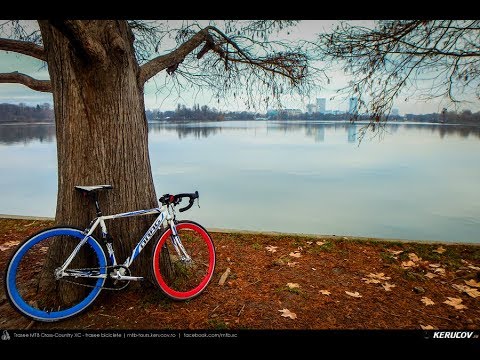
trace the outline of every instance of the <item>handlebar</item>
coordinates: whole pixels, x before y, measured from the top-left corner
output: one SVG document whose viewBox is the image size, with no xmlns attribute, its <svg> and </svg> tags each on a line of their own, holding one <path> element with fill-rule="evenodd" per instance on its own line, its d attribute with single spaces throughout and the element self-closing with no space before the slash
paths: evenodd
<svg viewBox="0 0 480 360">
<path fill-rule="evenodd" d="M 161 205 L 166 205 L 170 204 L 177 205 L 181 202 L 183 198 L 188 197 L 189 199 L 189 203 L 188 205 L 184 207 L 179 209 L 179 212 L 183 212 L 189 209 L 193 206 L 194 202 L 194 200 L 199 198 L 199 194 L 196 190 L 195 193 L 182 193 L 174 195 L 169 194 L 165 194 L 158 200 L 163 204 Z"/>
</svg>

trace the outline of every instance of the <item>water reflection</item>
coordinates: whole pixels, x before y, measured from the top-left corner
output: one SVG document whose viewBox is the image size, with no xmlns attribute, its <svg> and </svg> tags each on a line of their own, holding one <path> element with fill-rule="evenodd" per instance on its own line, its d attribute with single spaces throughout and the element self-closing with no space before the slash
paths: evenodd
<svg viewBox="0 0 480 360">
<path fill-rule="evenodd" d="M 295 132 L 303 132 L 306 137 L 313 138 L 315 142 L 325 142 L 330 129 L 336 132 L 343 129 L 345 134 L 345 142 L 352 143 L 357 143 L 359 139 L 359 131 L 366 123 L 334 122 L 336 123 L 305 121 L 271 121 L 263 122 L 247 121 L 248 126 L 238 126 L 238 122 L 196 122 L 174 123 L 165 122 L 149 123 L 148 128 L 149 132 L 154 134 L 163 132 L 177 135 L 178 139 L 182 139 L 192 137 L 198 139 L 220 134 L 222 130 L 245 131 L 249 128 L 258 129 L 264 127 L 271 132 L 279 131 L 284 133 Z M 0 125 L 0 144 L 10 145 L 20 143 L 27 144 L 32 141 L 36 141 L 50 143 L 55 141 L 55 126 L 51 124 L 26 124 L 22 125 Z M 401 129 L 412 129 L 437 135 L 442 139 L 448 136 L 466 138 L 470 136 L 480 138 L 480 127 L 464 125 L 415 124 L 409 123 L 391 123 L 386 126 L 384 135 L 392 134 Z"/>
<path fill-rule="evenodd" d="M 42 143 L 51 143 L 55 141 L 55 126 L 52 124 L 26 124 L 24 125 L 0 125 L 0 144 L 9 145 L 20 143 L 28 144 L 32 141 L 38 141 Z"/>
</svg>

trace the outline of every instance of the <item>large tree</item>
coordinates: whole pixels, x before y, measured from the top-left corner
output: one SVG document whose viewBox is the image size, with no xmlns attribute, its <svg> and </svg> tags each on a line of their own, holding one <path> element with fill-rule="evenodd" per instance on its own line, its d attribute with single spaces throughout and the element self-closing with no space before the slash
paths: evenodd
<svg viewBox="0 0 480 360">
<path fill-rule="evenodd" d="M 100 197 L 104 214 L 156 207 L 158 203 L 153 181 L 148 149 L 148 131 L 144 108 L 144 87 L 146 82 L 162 71 L 168 72 L 169 87 L 195 86 L 199 89 L 211 88 L 217 97 L 246 95 L 245 100 L 250 106 L 253 101 L 269 101 L 292 89 L 305 90 L 308 86 L 308 57 L 305 52 L 284 42 L 270 41 L 268 37 L 280 29 L 296 24 L 291 21 L 228 21 L 204 24 L 194 21 L 172 23 L 117 20 L 40 20 L 37 27 L 31 22 L 12 21 L 1 24 L 0 50 L 11 51 L 36 58 L 47 63 L 50 80 L 38 80 L 19 72 L 0 74 L 0 83 L 19 83 L 38 91 L 53 93 L 58 159 L 58 193 L 55 223 L 84 227 L 94 215 L 94 209 L 73 189 L 76 185 L 112 184 L 115 189 Z M 111 234 L 118 240 L 115 245 L 122 261 L 152 220 L 138 217 L 108 223 Z M 145 251 L 139 259 L 135 273 L 148 276 L 150 251 Z"/>
<path fill-rule="evenodd" d="M 372 124 L 386 120 L 395 101 L 413 99 L 421 99 L 428 101 L 437 98 L 445 99 L 449 103 L 464 103 L 474 100 L 477 104 L 480 97 L 480 21 L 476 20 L 382 20 L 373 22 L 371 26 L 356 26 L 344 21 L 329 33 L 320 34 L 316 45 L 320 56 L 327 62 L 340 63 L 345 72 L 352 76 L 352 81 L 340 93 L 359 98 L 358 112 L 366 112 L 371 116 Z"/>
</svg>

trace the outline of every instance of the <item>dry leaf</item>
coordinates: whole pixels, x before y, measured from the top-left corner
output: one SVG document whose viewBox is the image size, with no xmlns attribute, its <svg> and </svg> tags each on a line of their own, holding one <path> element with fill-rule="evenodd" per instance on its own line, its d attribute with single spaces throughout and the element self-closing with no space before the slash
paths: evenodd
<svg viewBox="0 0 480 360">
<path fill-rule="evenodd" d="M 300 251 L 304 250 L 303 249 L 303 247 L 302 246 L 298 246 L 297 250 Z"/>
<path fill-rule="evenodd" d="M 362 278 L 361 280 L 368 284 L 372 283 L 375 284 L 380 283 L 381 281 L 376 279 L 368 278 Z"/>
<path fill-rule="evenodd" d="M 425 304 L 426 306 L 430 305 L 434 305 L 435 304 L 430 298 L 426 297 L 422 297 L 421 302 Z"/>
<path fill-rule="evenodd" d="M 439 329 L 431 325 L 427 325 L 425 326 L 420 324 L 420 327 L 424 330 L 437 330 Z"/>
<path fill-rule="evenodd" d="M 289 255 L 292 257 L 298 258 L 302 256 L 301 255 L 300 252 L 296 251 L 295 252 L 291 252 Z"/>
<path fill-rule="evenodd" d="M 387 251 L 394 255 L 398 255 L 404 252 L 403 250 L 399 250 L 397 251 L 389 249 L 387 249 Z"/>
<path fill-rule="evenodd" d="M 464 292 L 470 296 L 474 298 L 476 298 L 480 296 L 480 292 L 477 289 L 469 287 L 470 286 L 462 285 L 452 284 L 452 288 L 453 287 L 461 292 Z"/>
<path fill-rule="evenodd" d="M 293 267 L 297 264 L 299 263 L 297 262 L 287 262 L 287 266 L 292 267 Z"/>
<path fill-rule="evenodd" d="M 475 270 L 480 271 L 480 267 L 475 266 L 471 265 L 469 265 L 468 268 Z"/>
<path fill-rule="evenodd" d="M 8 241 L 0 245 L 0 251 L 4 251 L 9 249 L 13 247 L 18 245 L 21 242 L 17 241 Z"/>
<path fill-rule="evenodd" d="M 346 294 L 353 297 L 358 298 L 362 297 L 362 295 L 361 295 L 357 292 L 351 292 L 345 291 Z"/>
<path fill-rule="evenodd" d="M 408 261 L 403 261 L 401 265 L 402 265 L 402 267 L 406 268 L 410 267 L 414 267 L 418 265 L 414 262 L 410 260 Z"/>
<path fill-rule="evenodd" d="M 420 258 L 414 253 L 409 253 L 408 256 L 411 261 L 416 262 L 422 259 Z"/>
<path fill-rule="evenodd" d="M 320 290 L 319 292 L 324 295 L 330 296 L 328 295 L 332 294 L 327 290 Z"/>
<path fill-rule="evenodd" d="M 435 274 L 430 272 L 428 272 L 424 275 L 428 278 L 431 279 L 438 276 L 438 275 Z"/>
<path fill-rule="evenodd" d="M 311 241 L 307 241 L 305 242 L 309 245 L 313 244 L 313 242 Z"/>
<path fill-rule="evenodd" d="M 320 246 L 324 245 L 325 243 L 325 241 L 317 241 L 316 244 Z"/>
<path fill-rule="evenodd" d="M 454 308 L 458 310 L 467 308 L 465 305 L 461 304 L 463 300 L 461 298 L 457 298 L 447 297 L 449 300 L 444 301 L 444 303 L 454 307 Z"/>
<path fill-rule="evenodd" d="M 440 246 L 435 250 L 432 251 L 440 254 L 441 254 L 445 252 L 447 250 L 441 246 Z"/>
<path fill-rule="evenodd" d="M 480 288 L 480 282 L 477 282 L 473 279 L 469 280 L 464 280 L 465 283 L 470 286 Z"/>
<path fill-rule="evenodd" d="M 267 246 L 264 248 L 268 251 L 273 253 L 277 251 L 278 247 L 279 246 L 269 246 L 271 245 Z"/>
<path fill-rule="evenodd" d="M 297 283 L 287 283 L 286 286 L 290 289 L 298 288 L 301 286 Z"/>
<path fill-rule="evenodd" d="M 297 317 L 297 315 L 289 310 L 285 308 L 283 309 L 278 311 L 282 313 L 281 317 L 287 317 L 291 319 L 296 319 Z"/>
<path fill-rule="evenodd" d="M 225 272 L 222 275 L 218 283 L 221 286 L 223 286 L 227 278 L 231 271 L 230 268 L 227 268 Z"/>
<path fill-rule="evenodd" d="M 436 268 L 440 267 L 442 265 L 440 264 L 429 264 L 429 267 Z"/>
<path fill-rule="evenodd" d="M 382 284 L 382 288 L 383 287 L 385 291 L 391 291 L 391 288 L 396 287 L 396 285 L 392 284 L 385 282 L 387 283 Z"/>
<path fill-rule="evenodd" d="M 381 280 L 388 280 L 392 278 L 390 277 L 386 277 L 384 273 L 370 273 L 366 276 L 368 277 Z"/>
<path fill-rule="evenodd" d="M 314 271 L 316 271 L 316 268 L 312 268 L 314 267 L 310 268 Z"/>
<path fill-rule="evenodd" d="M 443 276 L 446 276 L 446 273 L 444 268 L 437 268 L 433 270 L 435 271 L 433 272 L 438 273 Z"/>
</svg>

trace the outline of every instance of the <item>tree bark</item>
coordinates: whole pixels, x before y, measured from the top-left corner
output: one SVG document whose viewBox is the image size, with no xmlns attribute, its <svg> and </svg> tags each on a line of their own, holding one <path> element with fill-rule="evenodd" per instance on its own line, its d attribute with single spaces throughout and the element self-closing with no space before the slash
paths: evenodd
<svg viewBox="0 0 480 360">
<path fill-rule="evenodd" d="M 144 109 L 143 84 L 138 81 L 140 71 L 133 48 L 133 36 L 126 21 L 86 21 L 82 31 L 82 38 L 72 41 L 72 32 L 66 36 L 59 25 L 39 20 L 50 77 L 55 111 L 58 167 L 58 193 L 55 223 L 85 228 L 95 216 L 95 207 L 74 189 L 74 185 L 112 184 L 114 189 L 99 193 L 99 199 L 103 215 L 156 207 L 158 203 L 155 193 L 148 150 L 148 130 Z M 108 231 L 113 236 L 117 259 L 120 264 L 129 256 L 134 246 L 152 222 L 152 216 L 120 219 L 107 222 Z M 147 247 L 137 259 L 131 269 L 133 275 L 149 277 L 151 265 L 150 251 Z M 97 52 L 91 57 L 81 47 L 85 37 L 89 40 L 88 46 L 95 44 Z M 62 251 L 59 245 L 57 251 L 59 256 Z M 102 57 L 103 52 L 109 56 Z"/>
</svg>

